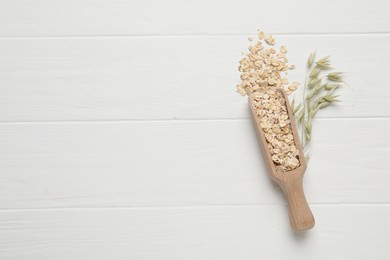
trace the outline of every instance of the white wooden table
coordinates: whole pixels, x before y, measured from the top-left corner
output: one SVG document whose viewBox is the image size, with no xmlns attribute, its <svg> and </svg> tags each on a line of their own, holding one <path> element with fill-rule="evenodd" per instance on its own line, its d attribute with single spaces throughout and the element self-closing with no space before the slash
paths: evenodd
<svg viewBox="0 0 390 260">
<path fill-rule="evenodd" d="M 390 65 L 390 2 L 386 0 L 332 1 L 311 0 L 235 1 L 201 0 L 196 1 L 60 0 L 0 0 L 0 259 L 31 259 L 35 260 L 92 259 L 224 260 L 287 259 L 390 259 L 390 137 L 390 87 L 388 78 Z M 240 51 L 247 47 L 247 37 L 256 33 L 257 28 L 264 29 L 289 48 L 289 58 L 298 68 L 289 75 L 290 80 L 303 80 L 308 53 L 315 48 L 320 55 L 332 54 L 332 62 L 339 70 L 348 72 L 347 79 L 353 90 L 346 88 L 340 91 L 343 102 L 321 113 L 313 128 L 313 153 L 304 182 L 307 197 L 316 218 L 316 228 L 303 234 L 295 234 L 290 230 L 285 202 L 279 189 L 268 178 L 246 102 L 234 90 L 239 77 L 237 67 Z"/>
</svg>

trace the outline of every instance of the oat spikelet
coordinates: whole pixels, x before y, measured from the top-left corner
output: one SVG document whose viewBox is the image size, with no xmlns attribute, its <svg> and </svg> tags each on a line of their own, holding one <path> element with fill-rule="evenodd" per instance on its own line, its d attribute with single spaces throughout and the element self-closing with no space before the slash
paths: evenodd
<svg viewBox="0 0 390 260">
<path fill-rule="evenodd" d="M 343 73 L 341 72 L 331 72 L 333 73 L 329 73 L 327 76 L 328 80 L 335 82 L 343 82 L 343 78 L 342 77 Z"/>
<path fill-rule="evenodd" d="M 314 62 L 316 55 L 316 51 L 313 51 L 309 56 L 307 63 L 308 68 L 310 68 Z"/>
<path fill-rule="evenodd" d="M 323 70 L 328 70 L 333 68 L 330 65 L 330 59 L 329 61 L 330 56 L 331 55 L 327 56 L 326 56 L 322 58 L 315 62 L 319 68 Z"/>
</svg>

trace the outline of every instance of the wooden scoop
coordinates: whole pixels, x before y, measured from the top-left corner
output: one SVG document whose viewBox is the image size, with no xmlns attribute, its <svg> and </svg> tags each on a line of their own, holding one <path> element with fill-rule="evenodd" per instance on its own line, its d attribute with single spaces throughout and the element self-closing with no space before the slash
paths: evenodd
<svg viewBox="0 0 390 260">
<path fill-rule="evenodd" d="M 286 93 L 281 89 L 279 90 L 286 101 L 288 116 L 290 121 L 295 144 L 298 150 L 300 166 L 293 170 L 285 172 L 278 172 L 274 163 L 271 157 L 271 154 L 268 148 L 263 129 L 260 126 L 260 119 L 257 115 L 252 103 L 253 103 L 253 96 L 249 96 L 249 105 L 252 113 L 252 118 L 255 124 L 262 149 L 265 156 L 266 162 L 270 176 L 281 188 L 284 194 L 288 204 L 291 227 L 296 231 L 303 231 L 311 228 L 314 226 L 315 222 L 313 215 L 309 207 L 304 194 L 302 182 L 303 180 L 303 176 L 307 167 L 306 161 L 303 153 L 293 115 L 288 100 Z"/>
</svg>

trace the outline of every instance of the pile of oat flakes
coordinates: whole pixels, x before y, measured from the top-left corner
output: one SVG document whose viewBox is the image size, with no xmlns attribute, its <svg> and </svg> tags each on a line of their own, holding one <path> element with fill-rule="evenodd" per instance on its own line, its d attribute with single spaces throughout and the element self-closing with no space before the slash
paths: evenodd
<svg viewBox="0 0 390 260">
<path fill-rule="evenodd" d="M 288 95 L 299 87 L 299 83 L 295 82 L 289 85 L 289 81 L 286 77 L 288 70 L 296 69 L 294 65 L 289 65 L 286 57 L 287 49 L 285 46 L 281 46 L 279 52 L 274 48 L 275 40 L 271 35 L 259 32 L 258 37 L 258 41 L 249 46 L 249 52 L 241 59 L 239 68 L 241 81 L 237 88 L 238 92 L 242 95 L 251 95 L 254 107 L 261 124 L 273 162 L 275 163 L 277 171 L 282 172 L 286 172 L 295 169 L 300 165 L 298 154 L 298 150 L 294 142 L 291 125 L 288 116 L 286 104 L 287 100 L 284 99 L 282 94 L 276 89 L 284 89 Z M 251 43 L 254 40 L 250 38 Z M 263 44 L 267 45 L 264 48 Z"/>
<path fill-rule="evenodd" d="M 269 151 L 270 151 L 271 157 L 276 166 L 276 170 L 280 172 L 286 172 L 294 169 L 300 166 L 297 147 L 294 142 L 294 137 L 292 131 L 291 124 L 289 119 L 286 105 L 286 101 L 281 93 L 272 89 L 268 89 L 263 92 L 255 92 L 252 96 L 252 104 L 260 121 L 260 126 L 263 130 Z"/>
<path fill-rule="evenodd" d="M 241 81 L 239 85 L 237 85 L 237 89 L 240 94 L 244 96 L 259 91 L 263 88 L 272 88 L 274 89 L 281 88 L 285 90 L 288 95 L 299 87 L 299 83 L 294 82 L 288 86 L 289 82 L 286 76 L 289 70 L 295 69 L 295 65 L 289 65 L 286 55 L 288 49 L 282 45 L 279 52 L 274 48 L 270 46 L 275 46 L 275 39 L 270 35 L 259 32 L 258 37 L 258 41 L 249 46 L 249 52 L 239 61 L 240 65 L 239 68 Z M 264 48 L 263 44 L 268 45 Z M 250 42 L 254 40 L 250 38 Z"/>
</svg>

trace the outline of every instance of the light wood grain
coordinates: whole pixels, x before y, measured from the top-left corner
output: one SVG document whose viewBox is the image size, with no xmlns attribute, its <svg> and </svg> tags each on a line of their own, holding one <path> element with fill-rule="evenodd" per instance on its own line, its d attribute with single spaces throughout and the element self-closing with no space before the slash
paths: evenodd
<svg viewBox="0 0 390 260">
<path fill-rule="evenodd" d="M 263 1 L 256 0 L 230 1 L 223 2 L 216 0 L 185 1 L 169 0 L 162 2 L 158 0 L 135 1 L 119 0 L 113 2 L 109 0 L 69 0 L 65 2 L 57 0 L 38 0 L 34 1 L 18 0 L 1 0 L 0 5 L 0 35 L 5 36 L 88 35 L 135 35 L 200 34 L 250 34 L 259 27 L 265 28 L 274 33 L 328 33 L 375 32 L 389 32 L 389 26 L 390 19 L 387 12 L 390 7 L 389 1 L 383 0 L 372 1 L 366 0 L 355 1 L 351 0 L 326 2 L 319 0 L 303 0 L 292 3 L 287 0 Z"/>
<path fill-rule="evenodd" d="M 353 205 L 333 206 L 314 206 L 313 211 L 318 215 L 316 228 L 302 235 L 294 235 L 289 228 L 288 220 L 284 217 L 287 210 L 282 206 L 166 208 L 51 210 L 34 210 L 0 211 L 0 259 L 37 259 L 44 260 L 87 259 L 105 259 L 109 258 L 122 259 L 175 259 L 179 260 L 218 259 L 234 260 L 239 259 L 253 260 L 261 258 L 268 259 L 332 259 L 337 251 L 337 258 L 361 260 L 373 259 L 384 260 L 390 258 L 390 252 L 387 248 L 390 243 L 388 217 L 390 213 L 390 205 Z"/>
<path fill-rule="evenodd" d="M 111 207 L 230 205 L 284 204 L 280 191 L 270 180 L 267 175 L 253 124 L 250 120 L 191 121 L 120 122 L 84 123 L 18 123 L 0 124 L 0 205 L 2 209 L 13 208 Z M 313 154 L 305 178 L 305 191 L 310 204 L 335 203 L 389 203 L 390 168 L 386 158 L 390 151 L 390 141 L 388 133 L 390 119 L 322 119 L 315 122 L 313 129 Z"/>
<path fill-rule="evenodd" d="M 285 101 L 285 105 L 288 117 L 290 121 L 291 133 L 292 133 L 295 146 L 298 152 L 299 166 L 292 170 L 285 172 L 280 172 L 277 170 L 270 151 L 268 147 L 268 143 L 266 139 L 265 134 L 261 125 L 261 118 L 254 107 L 255 97 L 252 93 L 248 99 L 248 104 L 251 111 L 251 116 L 257 133 L 265 164 L 267 166 L 268 172 L 272 180 L 276 182 L 279 185 L 283 192 L 287 202 L 289 210 L 290 223 L 292 228 L 296 231 L 304 231 L 312 228 L 316 223 L 305 196 L 303 186 L 303 178 L 307 168 L 307 164 L 299 138 L 299 136 L 291 108 L 287 100 L 288 100 L 287 94 L 281 89 L 277 90 L 281 93 Z"/>
<path fill-rule="evenodd" d="M 182 119 L 248 118 L 246 99 L 234 92 L 239 78 L 237 67 L 240 56 L 239 52 L 247 47 L 247 37 L 230 37 L 130 37 L 116 38 L 0 39 L 0 121 L 54 121 L 73 120 Z M 302 81 L 304 77 L 306 59 L 310 50 L 318 49 L 320 55 L 332 54 L 332 61 L 336 68 L 347 73 L 346 78 L 352 89 L 346 88 L 340 90 L 342 102 L 324 112 L 319 113 L 319 117 L 390 117 L 390 88 L 381 75 L 385 75 L 390 65 L 390 53 L 388 49 L 390 42 L 390 35 L 354 36 L 290 36 L 278 37 L 279 42 L 286 44 L 290 50 L 289 59 L 297 65 L 297 70 L 289 74 L 290 81 Z"/>
</svg>

